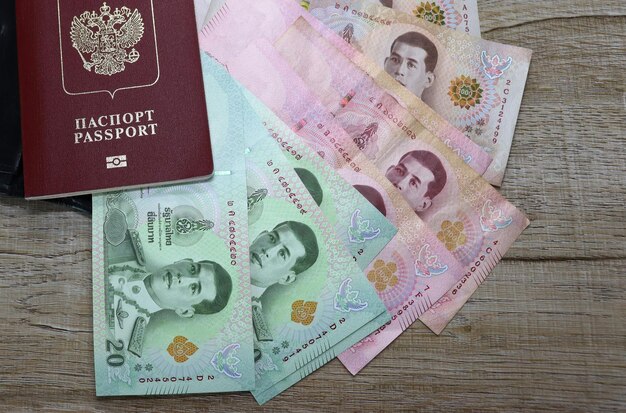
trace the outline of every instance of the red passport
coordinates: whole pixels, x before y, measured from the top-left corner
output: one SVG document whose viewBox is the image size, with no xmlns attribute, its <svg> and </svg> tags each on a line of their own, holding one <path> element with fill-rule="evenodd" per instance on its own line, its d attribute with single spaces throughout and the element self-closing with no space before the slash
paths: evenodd
<svg viewBox="0 0 626 413">
<path fill-rule="evenodd" d="M 201 179 L 214 173 L 193 0 L 18 0 L 16 4 L 23 154 L 24 158 L 25 193 L 27 198 L 47 198 Z"/>
</svg>

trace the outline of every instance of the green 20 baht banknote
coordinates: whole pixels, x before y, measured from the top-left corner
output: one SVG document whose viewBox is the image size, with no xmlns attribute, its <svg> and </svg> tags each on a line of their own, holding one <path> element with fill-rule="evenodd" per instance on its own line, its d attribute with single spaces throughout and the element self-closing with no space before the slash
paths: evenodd
<svg viewBox="0 0 626 413">
<path fill-rule="evenodd" d="M 255 348 L 256 389 L 252 392 L 259 403 L 264 403 L 330 360 L 332 357 L 319 362 L 312 368 L 306 364 L 321 353 L 326 352 L 364 325 L 382 315 L 388 319 L 387 310 L 341 238 L 337 236 L 340 225 L 346 233 L 351 229 L 351 215 L 347 214 L 345 205 L 336 204 L 338 220 L 333 223 L 327 219 L 318 205 L 332 192 L 325 184 L 314 189 L 311 177 L 294 169 L 252 108 L 247 103 L 239 85 L 224 72 L 222 87 L 228 90 L 230 102 L 245 106 L 246 116 L 245 129 L 247 145 L 246 154 L 248 208 L 250 243 L 250 270 Z M 397 231 L 375 208 L 363 208 L 360 224 L 351 232 L 355 239 L 365 238 L 390 240 Z M 345 194 L 347 201 L 355 200 L 354 205 L 363 205 L 357 190 Z M 386 242 L 373 243 L 372 257 L 385 246 Z M 276 386 L 287 378 L 291 378 L 288 387 Z"/>
<path fill-rule="evenodd" d="M 214 177 L 201 183 L 149 188 L 93 196 L 93 292 L 94 352 L 97 396 L 203 393 L 251 390 L 255 386 L 250 298 L 250 269 L 242 108 L 231 100 L 218 79 L 224 71 L 208 57 L 203 56 L 203 68 L 216 172 Z"/>
</svg>

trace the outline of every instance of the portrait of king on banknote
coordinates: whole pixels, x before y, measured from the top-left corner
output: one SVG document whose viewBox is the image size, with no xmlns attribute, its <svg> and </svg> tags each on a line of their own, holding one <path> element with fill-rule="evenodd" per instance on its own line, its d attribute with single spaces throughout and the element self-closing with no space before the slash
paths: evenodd
<svg viewBox="0 0 626 413">
<path fill-rule="evenodd" d="M 320 257 L 319 237 L 314 229 L 315 225 L 307 218 L 297 212 L 289 216 L 289 203 L 277 199 L 257 198 L 251 202 L 250 197 L 248 203 L 251 220 L 250 267 L 253 324 L 257 341 L 266 342 L 274 341 L 269 326 L 276 315 L 272 308 L 285 299 L 291 303 L 287 296 L 303 294 L 303 285 L 310 286 L 311 282 L 318 283 L 319 267 L 324 265 L 324 261 Z M 255 361 L 260 359 L 260 351 L 257 347 Z M 276 211 L 284 211 L 280 215 Z M 260 210 L 264 211 L 257 215 Z"/>
<path fill-rule="evenodd" d="M 139 231 L 132 229 L 127 229 L 121 242 L 106 242 L 105 247 L 105 254 L 108 258 L 108 266 L 106 270 L 107 286 L 113 298 L 109 303 L 109 314 L 114 317 L 108 322 L 115 325 L 115 336 L 133 345 L 128 349 L 140 358 L 147 325 L 152 317 L 163 312 L 170 312 L 181 318 L 192 318 L 196 316 L 220 313 L 227 305 L 232 291 L 232 277 L 218 262 L 207 260 L 194 261 L 190 258 L 185 258 L 158 266 L 151 262 L 156 257 L 145 257 L 144 243 L 154 242 L 155 220 L 149 219 L 156 216 L 149 213 L 145 240 Z M 177 242 L 185 245 L 195 241 L 184 237 L 191 237 L 198 241 L 197 232 L 208 231 L 214 224 L 209 220 L 193 220 L 201 217 L 200 212 L 195 208 L 188 205 L 182 205 L 165 214 L 171 213 L 177 225 L 171 235 L 166 232 L 165 243 Z M 121 193 L 107 196 L 110 214 L 104 232 L 105 238 L 110 241 L 117 226 L 124 223 L 110 222 L 115 217 L 129 219 L 119 211 L 136 211 L 137 207 L 131 199 Z"/>
<path fill-rule="evenodd" d="M 433 205 L 433 201 L 443 190 L 447 182 L 447 174 L 445 168 L 438 156 L 431 152 L 426 150 L 412 150 L 402 155 L 396 163 L 389 166 L 386 172 L 386 176 L 399 191 L 415 212 L 419 215 L 425 212 Z"/>
<path fill-rule="evenodd" d="M 384 60 L 384 68 L 387 73 L 417 96 L 423 99 L 423 94 L 425 90 L 432 86 L 435 80 L 435 70 L 437 65 L 438 55 L 438 51 L 435 43 L 428 38 L 425 34 L 415 31 L 407 31 L 397 37 L 393 40 L 389 49 L 389 54 Z"/>
<path fill-rule="evenodd" d="M 219 199 L 214 183 L 221 181 L 226 185 L 233 180 L 229 177 L 216 177 L 213 182 L 106 194 L 95 198 L 94 234 L 97 258 L 94 262 L 94 290 L 96 365 L 99 395 L 161 393 L 180 390 L 186 392 L 236 390 L 250 387 L 251 375 L 242 376 L 243 368 L 251 369 L 252 358 L 238 353 L 244 349 L 252 350 L 250 308 L 238 308 L 244 302 L 248 302 L 247 254 L 233 255 L 227 241 L 229 228 L 238 228 L 236 221 L 223 219 L 236 213 L 235 203 L 245 222 L 244 196 L 238 203 L 227 190 Z M 235 242 L 246 243 L 245 233 L 238 233 Z"/>
</svg>

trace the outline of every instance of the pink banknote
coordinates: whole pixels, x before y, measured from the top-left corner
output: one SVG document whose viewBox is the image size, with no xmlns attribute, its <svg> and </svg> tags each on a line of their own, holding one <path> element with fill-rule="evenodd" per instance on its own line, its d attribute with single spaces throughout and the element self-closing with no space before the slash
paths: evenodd
<svg viewBox="0 0 626 413">
<path fill-rule="evenodd" d="M 229 71 L 267 104 L 287 123 L 291 123 L 311 145 L 318 145 L 318 152 L 331 164 L 342 165 L 368 180 L 362 185 L 377 189 L 375 183 L 391 198 L 400 194 L 406 199 L 402 217 L 423 215 L 437 242 L 423 242 L 421 232 L 414 232 L 414 245 L 406 245 L 416 251 L 402 266 L 392 259 L 375 261 L 367 276 L 385 292 L 402 286 L 397 272 L 406 270 L 406 262 L 418 281 L 421 272 L 437 282 L 437 289 L 444 285 L 445 274 L 454 273 L 452 282 L 443 300 L 439 300 L 426 314 L 414 298 L 421 291 L 413 289 L 394 305 L 388 305 L 392 300 L 383 298 L 390 309 L 396 309 L 396 317 L 387 328 L 381 329 L 355 347 L 342 354 L 341 358 L 352 372 L 358 371 L 406 328 L 419 314 L 434 331 L 439 332 L 466 300 L 465 293 L 476 288 L 467 281 L 479 283 L 493 267 L 528 223 L 525 217 L 506 201 L 448 148 L 447 144 L 432 133 L 435 121 L 427 128 L 423 120 L 437 115 L 428 113 L 419 121 L 395 99 L 395 95 L 418 105 L 420 101 L 393 82 L 384 89 L 379 83 L 389 80 L 382 75 L 374 80 L 361 71 L 321 37 L 303 20 L 293 16 L 303 13 L 289 3 L 267 0 L 256 2 L 250 7 L 228 2 L 204 28 L 201 44 L 211 54 L 228 67 Z M 320 50 L 332 57 L 322 56 L 320 61 L 345 70 L 358 80 L 344 91 L 343 76 L 335 76 L 333 69 L 324 68 L 330 77 L 309 77 L 321 73 L 314 70 L 297 72 L 307 65 L 293 63 L 291 49 L 301 51 L 302 57 L 314 53 L 318 59 Z M 417 195 L 402 191 L 401 175 L 414 175 L 415 164 L 430 163 L 414 157 L 414 152 L 425 153 L 437 166 L 425 176 L 420 172 L 405 183 L 422 188 Z M 317 96 L 307 96 L 297 85 L 303 78 Z M 454 263 L 440 259 L 445 252 L 454 254 Z M 349 174 L 341 174 L 355 186 L 360 183 Z M 285 68 L 286 62 L 290 62 L 300 78 Z M 375 142 L 378 148 L 372 156 L 370 142 Z M 334 91 L 332 97 L 319 92 L 328 90 Z M 433 274 L 446 266 L 446 271 L 438 275 Z M 402 229 L 405 222 L 393 221 Z M 333 97 L 341 97 L 338 103 Z"/>
<path fill-rule="evenodd" d="M 348 134 L 337 123 L 333 117 L 308 89 L 301 79 L 292 71 L 268 42 L 260 40 L 249 45 L 236 57 L 227 62 L 230 73 L 271 109 L 284 122 L 291 126 L 296 134 L 282 134 L 275 137 L 278 142 L 291 150 L 296 150 L 304 142 L 320 156 L 382 213 L 398 228 L 398 233 L 366 269 L 365 273 L 392 315 L 391 323 L 382 326 L 375 322 L 367 324 L 355 334 L 364 336 L 375 330 L 377 351 L 368 350 L 372 355 L 361 365 L 348 367 L 354 374 L 391 342 L 458 282 L 466 270 L 440 241 L 436 233 L 428 228 L 393 185 L 359 149 Z"/>
<path fill-rule="evenodd" d="M 377 66 L 376 70 L 384 70 L 489 153 L 494 160 L 484 177 L 493 185 L 500 185 L 504 176 L 531 59 L 531 50 L 469 36 L 400 12 L 383 7 L 377 1 L 367 0 L 311 0 L 310 9 L 312 14 L 356 49 L 368 56 Z"/>
<path fill-rule="evenodd" d="M 378 70 L 376 65 L 366 57 L 346 43 L 341 38 L 293 1 L 287 0 L 261 0 L 250 3 L 231 1 L 226 2 L 202 30 L 200 38 L 201 49 L 208 51 L 218 61 L 225 62 L 239 54 L 252 42 L 264 39 L 272 44 L 299 18 L 305 19 L 321 34 L 352 59 L 356 59 L 371 63 L 366 68 Z M 419 99 L 412 99 L 412 113 L 425 129 L 443 141 L 467 162 L 469 166 L 481 175 L 487 171 L 492 159 L 484 150 Z M 334 80 L 327 72 L 316 73 L 315 91 L 326 105 L 332 96 L 334 102 L 336 97 L 328 93 L 335 85 L 330 83 Z M 350 78 L 353 72 L 363 74 L 358 67 L 352 65 L 342 68 L 344 78 Z M 231 21 L 237 27 L 228 27 Z"/>
<path fill-rule="evenodd" d="M 377 346 L 370 346 L 357 353 L 361 358 L 357 364 L 347 365 L 348 369 L 355 374 L 398 336 L 427 309 L 450 281 L 458 278 L 459 264 L 447 254 L 445 249 L 411 212 L 403 198 L 399 196 L 390 184 L 360 152 L 347 135 L 330 121 L 327 125 L 312 121 L 321 115 L 311 112 L 293 126 L 301 136 L 296 135 L 266 107 L 260 113 L 273 137 L 286 152 L 295 158 L 304 157 L 311 153 L 342 176 L 382 213 L 399 228 L 399 232 L 366 269 L 365 273 L 391 314 L 371 321 L 342 341 L 302 366 L 305 371 L 313 370 L 322 364 L 318 360 L 328 360 L 350 348 L 352 344 L 365 338 L 368 343 L 375 342 Z M 285 75 L 284 80 L 298 96 L 306 97 L 296 79 Z M 291 383 L 288 379 L 275 385 L 278 390 L 288 387 Z M 313 104 L 314 98 L 309 97 L 309 102 Z"/>
<path fill-rule="evenodd" d="M 332 45 L 303 19 L 299 19 L 281 37 L 274 46 L 309 86 L 318 84 L 312 74 L 325 70 L 334 80 L 330 82 L 334 90 L 328 94 L 346 96 L 343 100 L 326 108 L 332 109 L 336 120 L 350 135 L 363 151 L 398 189 L 418 215 L 437 233 L 440 240 L 468 270 L 466 275 L 481 274 L 476 279 L 484 279 L 528 223 L 527 218 L 462 161 L 441 141 L 428 132 L 413 116 L 413 111 L 400 104 L 396 97 L 411 107 L 420 100 L 380 70 L 374 79 L 363 73 L 359 76 L 354 72 L 347 80 L 343 74 L 348 66 L 369 64 L 367 59 L 355 59 L 356 64 Z M 431 318 L 427 315 L 421 319 L 436 332 L 440 332 L 465 300 L 458 299 L 456 291 L 451 302 L 437 303 L 437 312 L 445 315 Z M 305 47 L 308 53 L 296 53 Z M 463 282 L 465 289 L 471 289 Z"/>
<path fill-rule="evenodd" d="M 352 140 L 344 131 L 330 120 L 327 125 L 317 120 L 325 117 L 312 96 L 306 96 L 307 92 L 299 79 L 278 63 L 282 58 L 270 50 L 272 46 L 252 44 L 238 57 L 230 60 L 228 64 L 232 74 L 239 77 L 243 83 L 275 110 L 305 138 L 308 145 L 351 184 L 356 187 L 396 225 L 401 229 L 400 234 L 365 272 L 372 279 L 380 294 L 393 315 L 392 322 L 384 325 L 362 343 L 340 357 L 354 359 L 345 363 L 353 374 L 357 372 L 392 341 L 431 305 L 432 299 L 440 294 L 440 288 L 449 283 L 448 274 L 452 274 L 456 284 L 464 274 L 436 257 L 443 246 L 437 241 L 427 245 L 420 241 L 416 227 L 407 223 L 416 218 L 404 200 L 399 196 L 390 183 L 358 149 Z M 293 135 L 284 133 L 274 138 L 288 151 L 299 153 L 300 144 Z M 354 335 L 366 333 L 380 326 L 370 323 Z M 387 277 L 391 277 L 391 284 L 397 276 L 399 282 L 390 288 L 382 284 Z M 403 253 L 412 246 L 418 253 Z M 398 242 L 404 236 L 409 242 Z M 249 65 L 252 60 L 256 65 Z"/>
</svg>

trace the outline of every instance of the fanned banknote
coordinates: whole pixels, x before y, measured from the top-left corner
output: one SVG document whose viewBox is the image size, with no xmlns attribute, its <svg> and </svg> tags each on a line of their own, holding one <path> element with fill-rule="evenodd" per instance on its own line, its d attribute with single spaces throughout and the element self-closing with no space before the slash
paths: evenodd
<svg viewBox="0 0 626 413">
<path fill-rule="evenodd" d="M 428 0 L 424 1 L 418 0 L 367 0 L 370 3 L 379 5 L 412 15 L 427 22 L 441 26 L 474 36 L 481 37 L 478 8 L 476 0 Z M 311 10 L 311 4 L 315 0 L 296 0 L 307 10 Z M 336 2 L 341 7 L 346 7 L 340 2 Z"/>
<path fill-rule="evenodd" d="M 299 78 L 279 64 L 281 56 L 268 50 L 268 45 L 251 45 L 240 58 L 232 60 L 229 66 L 235 75 L 240 75 L 251 90 L 261 96 L 283 116 L 328 165 L 338 170 L 345 179 L 364 193 L 370 202 L 386 214 L 399 227 L 399 234 L 365 272 L 392 314 L 392 322 L 380 319 L 372 322 L 350 336 L 349 340 L 366 337 L 370 331 L 376 330 L 372 336 L 366 339 L 367 346 L 361 346 L 359 351 L 351 350 L 364 365 L 389 344 L 437 300 L 463 277 L 464 268 L 451 254 L 440 241 L 435 233 L 428 230 L 391 183 L 359 149 L 350 136 L 330 118 L 323 122 L 325 110 L 306 89 Z M 275 73 L 276 77 L 264 85 L 246 70 L 245 62 L 255 60 L 264 73 Z M 363 365 L 347 364 L 348 369 L 355 374 Z M 350 347 L 346 341 L 335 346 L 333 352 Z M 288 88 L 289 94 L 271 93 Z M 317 357 L 323 360 L 327 355 L 321 354 Z M 293 141 L 282 136 L 282 141 Z"/>
<path fill-rule="evenodd" d="M 355 48 L 370 57 L 377 65 L 483 148 L 494 160 L 484 176 L 490 183 L 499 186 L 503 180 L 524 90 L 532 52 L 527 49 L 498 43 L 468 36 L 446 28 L 425 22 L 412 16 L 382 7 L 371 1 L 351 1 L 311 0 L 310 12 Z"/>
<path fill-rule="evenodd" d="M 399 233 L 366 270 L 368 277 L 392 314 L 393 325 L 381 326 L 385 320 L 375 320 L 350 337 L 363 337 L 379 327 L 376 336 L 381 349 L 392 341 L 459 280 L 464 272 L 463 268 L 437 238 L 436 234 L 428 229 L 393 186 L 360 151 L 348 135 L 330 119 L 321 119 L 328 114 L 325 109 L 286 65 L 276 51 L 272 55 L 271 44 L 249 44 L 238 56 L 224 55 L 230 72 L 276 113 L 285 122 L 291 125 L 313 150 L 355 187 L 399 228 Z M 240 23 L 227 21 L 227 14 L 218 14 L 220 20 L 228 23 L 228 28 Z M 209 36 L 202 40 L 208 45 L 219 44 Z M 255 61 L 255 66 L 248 65 L 250 61 Z"/>
<path fill-rule="evenodd" d="M 353 137 L 374 125 L 377 130 L 376 148 L 368 153 L 370 142 L 365 142 L 362 149 L 410 203 L 417 214 L 436 232 L 439 239 L 467 269 L 467 273 L 450 295 L 455 296 L 462 287 L 468 288 L 465 280 L 477 274 L 481 282 L 528 224 L 527 218 L 457 157 L 438 139 L 419 132 L 420 126 L 413 117 L 390 93 L 394 94 L 412 106 L 412 97 L 389 76 L 383 75 L 369 80 L 352 76 L 349 84 L 341 86 L 344 91 L 350 91 L 351 100 L 334 113 L 335 119 L 347 130 L 354 129 Z M 344 68 L 353 63 L 301 18 L 275 45 L 310 85 L 315 81 L 308 75 L 316 71 L 315 65 L 333 66 L 329 69 L 336 79 L 342 76 L 337 68 Z M 453 298 L 454 304 L 440 301 L 421 319 L 436 332 L 440 332 L 449 320 L 450 312 L 444 308 L 460 308 L 461 302 L 459 296 Z M 406 139 L 406 129 L 421 137 L 416 140 Z M 308 47 L 308 53 L 298 55 L 293 51 Z M 441 315 L 431 317 L 434 312 Z"/>
<path fill-rule="evenodd" d="M 347 138 L 340 148 L 324 142 L 336 142 L 335 138 L 340 131 L 331 132 L 332 126 L 328 129 L 319 129 L 319 125 L 309 128 L 301 122 L 296 126 L 301 136 L 291 131 L 265 106 L 248 93 L 248 98 L 267 126 L 275 139 L 294 160 L 300 157 L 306 158 L 313 150 L 317 150 L 317 163 L 322 162 L 328 173 L 338 173 L 354 186 L 373 206 L 401 227 L 400 232 L 375 259 L 374 263 L 366 268 L 366 274 L 392 314 L 393 326 L 387 313 L 373 320 L 327 351 L 322 353 L 299 368 L 313 372 L 318 364 L 325 362 L 367 336 L 374 331 L 378 343 L 385 342 L 390 343 L 432 303 L 431 298 L 436 300 L 455 279 L 453 275 L 461 270 L 445 263 L 446 259 L 454 263 L 453 257 L 447 256 L 443 246 L 439 246 L 435 236 L 427 232 L 408 206 L 382 174 L 378 173 L 365 157 L 359 158 L 359 149 Z M 291 95 L 306 97 L 296 79 L 279 70 L 285 83 L 291 86 Z M 281 391 L 289 387 L 299 380 L 298 376 L 292 375 L 273 385 L 273 391 Z M 315 107 L 313 98 L 308 98 L 309 107 Z M 278 59 L 270 58 L 274 63 Z M 366 262 L 360 259 L 359 264 Z"/>
<path fill-rule="evenodd" d="M 225 1 L 223 6 L 205 26 L 200 36 L 201 49 L 207 50 L 217 59 L 225 64 L 238 56 L 254 42 L 266 41 L 272 44 L 299 18 L 305 19 L 323 34 L 336 40 L 336 47 L 342 47 L 355 58 L 367 58 L 342 40 L 322 23 L 294 2 L 287 0 L 264 0 L 251 3 L 231 1 Z M 418 99 L 413 99 L 412 112 L 425 129 L 443 141 L 457 152 L 473 169 L 483 175 L 492 160 L 485 151 L 432 109 Z M 334 96 L 331 91 L 336 90 L 334 82 L 341 81 L 348 81 L 354 72 L 359 73 L 360 69 L 351 65 L 341 69 L 343 78 L 334 78 L 325 67 L 317 66 L 317 70 L 325 70 L 313 74 L 315 78 L 315 91 L 326 105 L 339 101 L 350 96 Z M 253 66 L 248 71 L 255 71 L 259 82 L 268 83 L 263 74 L 272 75 Z M 225 21 L 235 23 L 238 27 L 229 27 Z M 372 68 L 378 70 L 376 65 L 372 63 Z"/>
<path fill-rule="evenodd" d="M 475 0 L 432 0 L 428 1 L 414 0 L 371 0 L 372 2 L 376 1 L 383 5 L 405 13 L 410 14 L 429 22 L 475 36 L 481 37 L 478 8 Z M 210 20 L 223 4 L 226 0 L 194 0 L 198 26 L 200 28 Z M 294 0 L 307 10 L 310 6 L 310 0 Z"/>
<path fill-rule="evenodd" d="M 217 64 L 204 56 L 203 69 L 217 174 L 211 180 L 194 184 L 158 187 L 93 196 L 93 303 L 96 388 L 98 396 L 180 394 L 251 390 L 255 387 L 251 314 L 244 149 L 241 108 L 229 103 L 227 90 L 221 88 L 219 78 L 228 76 Z"/>
<path fill-rule="evenodd" d="M 274 385 L 293 374 L 299 381 L 313 370 L 300 368 L 320 353 L 325 352 L 370 321 L 388 312 L 365 276 L 336 234 L 334 225 L 326 219 L 297 173 L 287 160 L 250 106 L 245 104 L 245 98 L 232 79 L 228 91 L 229 100 L 246 111 L 244 127 L 248 144 L 246 159 L 249 228 L 250 238 L 250 271 L 255 350 L 256 389 L 252 393 L 262 404 L 280 392 Z M 347 221 L 344 228 L 349 228 L 350 215 L 339 217 Z M 374 236 L 373 232 L 365 230 L 362 234 Z M 321 367 L 328 360 L 316 364 L 315 368 Z"/>
<path fill-rule="evenodd" d="M 395 100 L 384 91 L 389 90 L 412 104 L 419 100 L 403 89 L 384 72 L 374 80 L 355 70 L 354 65 L 334 49 L 324 50 L 329 47 L 299 26 L 307 23 L 297 17 L 307 17 L 285 2 L 255 2 L 260 8 L 252 11 L 252 16 L 228 3 L 218 13 L 219 17 L 205 27 L 203 45 L 229 65 L 230 71 L 250 88 L 278 113 L 282 112 L 284 122 L 297 122 L 293 127 L 304 130 L 308 125 L 312 130 L 318 124 L 330 123 L 309 112 L 298 121 L 298 111 L 312 107 L 308 100 L 285 103 L 280 100 L 295 94 L 292 80 L 280 80 L 287 74 L 280 71 L 271 79 L 266 75 L 274 71 L 267 69 L 280 60 L 280 55 L 262 59 L 263 52 L 252 50 L 263 45 L 257 41 L 255 45 L 238 28 L 245 25 L 239 19 L 251 18 L 260 23 L 264 30 L 255 32 L 255 36 L 272 40 L 281 37 L 275 46 L 284 53 L 287 60 L 299 54 L 288 51 L 299 50 L 300 64 L 293 65 L 301 74 L 317 95 L 331 89 L 332 94 L 320 97 L 335 116 L 349 114 L 342 111 L 364 95 L 374 108 L 373 113 L 382 112 L 387 120 L 363 124 L 363 134 L 352 135 L 355 143 L 362 144 L 361 138 L 374 143 L 370 123 L 378 123 L 382 126 L 380 146 L 389 153 L 387 138 L 391 130 L 396 144 L 433 147 L 431 153 L 443 166 L 451 184 L 443 183 L 441 190 L 413 197 L 405 195 L 414 209 L 423 212 L 429 208 L 429 224 L 439 240 L 431 245 L 443 245 L 445 251 L 465 260 L 467 270 L 455 271 L 456 281 L 467 289 L 475 289 L 466 282 L 468 278 L 480 282 L 527 224 L 526 218 L 497 194 L 488 184 L 473 173 L 439 140 L 400 107 L 390 107 Z M 369 345 L 360 347 L 358 361 L 350 366 L 352 372 L 356 371 L 390 342 L 370 338 Z M 341 134 L 329 138 L 322 125 L 319 140 L 330 139 L 331 147 L 339 148 L 338 160 L 346 160 L 345 144 L 350 144 L 351 139 L 338 140 Z M 450 290 L 451 298 L 445 303 L 438 303 L 438 310 L 460 308 L 465 299 L 458 300 L 457 288 Z M 412 159 L 400 163 L 398 158 L 392 168 L 378 169 L 385 176 L 390 169 L 397 171 L 407 164 L 407 170 L 411 169 Z M 407 318 L 402 317 L 399 326 L 392 324 L 386 331 L 402 331 L 406 326 Z M 325 37 L 338 39 L 338 47 L 346 47 L 344 42 L 333 33 L 326 30 Z M 255 76 L 249 66 L 248 61 L 255 61 L 259 72 L 265 74 Z M 439 332 L 445 324 L 439 319 L 431 328 Z M 354 50 L 353 58 L 362 63 L 367 61 Z M 354 168 L 356 158 L 349 156 L 348 164 Z M 312 18 L 311 22 L 322 34 L 323 30 Z M 319 73 L 330 73 L 332 78 L 320 77 Z M 466 221 L 462 221 L 461 212 L 470 217 Z M 292 38 L 295 29 L 299 32 L 299 38 Z M 464 200 L 459 208 L 455 207 L 457 200 Z M 398 109 L 397 116 L 388 109 Z M 320 63 L 328 67 L 317 70 Z M 472 223 L 471 227 L 465 228 L 465 222 Z M 377 82 L 386 82 L 382 89 Z M 444 194 L 435 203 L 433 198 Z M 385 98 L 384 102 L 377 101 L 378 97 Z M 478 260 L 470 262 L 470 255 Z M 308 44 L 301 41 L 310 37 Z M 255 15 L 255 11 L 268 14 Z M 346 130 L 351 125 L 342 124 Z M 483 247 L 487 254 L 480 254 Z M 452 314 L 447 311 L 445 319 Z"/>
</svg>

